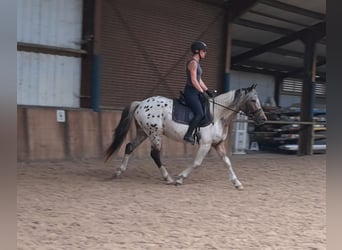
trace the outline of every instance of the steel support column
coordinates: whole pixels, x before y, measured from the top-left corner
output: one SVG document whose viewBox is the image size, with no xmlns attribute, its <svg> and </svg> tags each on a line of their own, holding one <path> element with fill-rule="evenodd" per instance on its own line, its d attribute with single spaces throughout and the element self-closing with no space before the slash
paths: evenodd
<svg viewBox="0 0 342 250">
<path fill-rule="evenodd" d="M 275 101 L 277 106 L 280 106 L 280 91 L 283 78 L 277 77 L 275 77 L 275 84 L 274 95 Z"/>
<path fill-rule="evenodd" d="M 301 109 L 300 118 L 302 122 L 313 122 L 313 110 L 315 94 L 315 83 L 314 83 L 316 67 L 315 51 L 316 47 L 316 40 L 313 32 L 308 31 L 302 39 L 305 45 L 304 69 L 303 84 L 301 100 Z M 298 155 L 311 155 L 313 151 L 312 152 L 313 138 L 313 124 L 309 125 L 301 125 L 301 129 L 299 133 L 299 140 Z"/>
<path fill-rule="evenodd" d="M 101 68 L 102 67 L 101 63 L 102 59 L 100 55 L 101 45 L 101 40 L 102 14 L 102 1 L 93 0 L 94 2 L 94 23 L 93 21 L 94 29 L 94 36 L 93 49 L 93 53 L 91 57 L 91 106 L 94 112 L 100 112 L 100 101 L 101 95 L 100 90 Z"/>
<path fill-rule="evenodd" d="M 83 9 L 82 32 L 82 36 L 81 47 L 86 53 L 82 55 L 82 68 L 81 79 L 80 100 L 80 106 L 83 108 L 91 108 L 91 70 L 93 49 L 94 15 L 94 0 L 83 0 Z"/>
<path fill-rule="evenodd" d="M 225 58 L 224 77 L 223 90 L 224 92 L 228 92 L 230 89 L 230 80 L 231 62 L 231 58 L 232 38 L 232 24 L 230 21 L 229 13 L 228 10 L 225 14 L 224 32 L 225 36 Z"/>
</svg>

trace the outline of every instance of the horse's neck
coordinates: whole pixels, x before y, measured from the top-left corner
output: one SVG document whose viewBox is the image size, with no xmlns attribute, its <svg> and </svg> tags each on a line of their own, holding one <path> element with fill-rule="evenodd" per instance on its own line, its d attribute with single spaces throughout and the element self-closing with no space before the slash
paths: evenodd
<svg viewBox="0 0 342 250">
<path fill-rule="evenodd" d="M 218 105 L 214 105 L 214 121 L 217 120 L 223 120 L 228 121 L 233 118 L 236 117 L 237 113 L 237 106 L 238 105 L 234 104 L 235 90 L 234 90 L 227 92 L 218 96 L 214 98 L 215 103 L 218 103 Z"/>
</svg>

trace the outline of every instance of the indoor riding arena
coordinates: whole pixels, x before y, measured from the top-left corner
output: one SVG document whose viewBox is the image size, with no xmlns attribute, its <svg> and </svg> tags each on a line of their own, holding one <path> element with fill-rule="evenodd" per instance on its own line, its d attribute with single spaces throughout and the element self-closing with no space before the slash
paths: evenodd
<svg viewBox="0 0 342 250">
<path fill-rule="evenodd" d="M 17 182 L 18 250 L 73 249 L 101 250 L 124 249 L 254 249 L 296 249 L 301 250 L 326 249 L 326 181 L 325 155 L 298 156 L 257 153 L 245 155 L 233 155 L 232 162 L 237 175 L 244 186 L 242 191 L 237 191 L 229 180 L 227 170 L 222 162 L 216 157 L 208 157 L 201 167 L 193 171 L 192 175 L 181 186 L 165 185 L 153 160 L 132 160 L 126 172 L 117 179 L 110 179 L 115 169 L 98 161 L 19 164 Z M 166 166 L 173 175 L 178 174 L 192 159 L 165 159 Z M 118 166 L 121 161 L 115 161 L 113 165 Z"/>
<path fill-rule="evenodd" d="M 253 250 L 327 250 L 326 175 L 327 91 L 326 62 L 327 39 L 326 32 L 326 0 L 143 0 L 17 0 L 17 72 L 16 76 L 17 98 L 17 249 L 22 250 Z M 207 119 L 201 120 L 193 113 L 187 100 L 186 88 L 201 87 L 200 93 L 194 92 L 202 101 L 195 106 L 201 111 L 201 104 Z"/>
</svg>

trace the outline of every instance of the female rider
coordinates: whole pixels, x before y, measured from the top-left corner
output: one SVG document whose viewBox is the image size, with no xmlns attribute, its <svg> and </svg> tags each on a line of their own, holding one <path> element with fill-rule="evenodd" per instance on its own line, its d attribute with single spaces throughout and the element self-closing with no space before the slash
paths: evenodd
<svg viewBox="0 0 342 250">
<path fill-rule="evenodd" d="M 212 97 L 212 93 L 208 89 L 208 88 L 201 78 L 202 73 L 202 69 L 200 65 L 200 60 L 206 57 L 207 49 L 207 45 L 202 41 L 195 41 L 191 46 L 191 50 L 193 54 L 191 59 L 187 62 L 186 73 L 186 84 L 184 90 L 184 94 L 186 103 L 190 107 L 194 114 L 193 118 L 190 122 L 189 127 L 184 137 L 184 140 L 193 144 L 195 144 L 195 140 L 193 136 L 193 132 L 199 124 L 204 117 L 204 112 L 201 100 L 201 96 L 205 91 L 209 97 Z"/>
</svg>

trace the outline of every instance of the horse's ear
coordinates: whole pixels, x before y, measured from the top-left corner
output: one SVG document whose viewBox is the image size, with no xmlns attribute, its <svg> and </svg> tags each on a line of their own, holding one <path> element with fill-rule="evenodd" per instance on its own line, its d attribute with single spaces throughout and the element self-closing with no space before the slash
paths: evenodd
<svg viewBox="0 0 342 250">
<path fill-rule="evenodd" d="M 244 89 L 246 93 L 251 92 L 254 88 L 255 90 L 256 85 L 257 84 L 253 84 L 249 87 Z"/>
<path fill-rule="evenodd" d="M 234 94 L 234 104 L 236 101 L 237 100 L 241 97 L 240 96 L 242 91 L 244 91 L 244 89 L 237 89 Z"/>
</svg>

